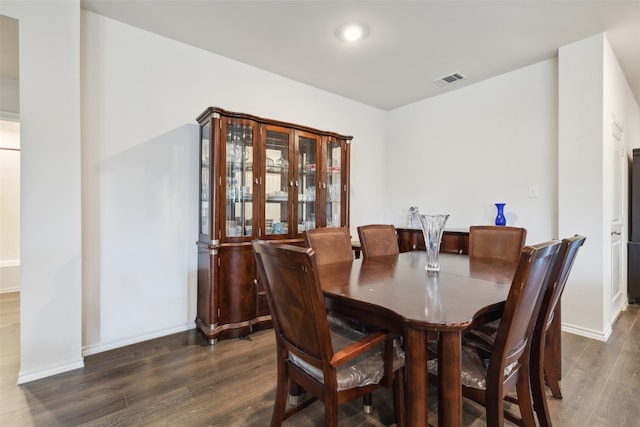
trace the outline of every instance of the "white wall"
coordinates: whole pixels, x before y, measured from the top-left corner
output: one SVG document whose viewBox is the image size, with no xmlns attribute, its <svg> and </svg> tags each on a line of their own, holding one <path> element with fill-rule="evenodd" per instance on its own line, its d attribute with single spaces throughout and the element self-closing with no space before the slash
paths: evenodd
<svg viewBox="0 0 640 427">
<path fill-rule="evenodd" d="M 575 262 L 573 271 L 566 286 L 562 305 L 563 311 L 563 322 L 575 330 L 605 339 L 604 308 L 603 284 L 610 282 L 603 275 L 604 266 L 603 249 L 604 242 L 603 153 L 603 67 L 602 63 L 603 37 L 599 35 L 559 48 L 559 161 L 561 172 L 559 182 L 559 197 L 560 203 L 559 230 L 566 235 L 577 233 L 587 236 L 587 240 Z M 571 301 L 582 301 L 580 305 L 568 303 Z"/>
<path fill-rule="evenodd" d="M 82 366 L 81 345 L 81 264 L 80 133 L 80 5 L 78 0 L 51 2 L 2 0 L 0 13 L 19 20 L 20 75 L 21 165 L 21 337 L 21 356 L 18 382 L 24 382 Z"/>
<path fill-rule="evenodd" d="M 604 34 L 600 34 L 563 47 L 559 51 L 559 217 L 558 221 L 560 234 L 564 236 L 579 233 L 587 236 L 587 241 L 581 249 L 563 296 L 563 326 L 569 331 L 603 340 L 607 339 L 619 310 L 624 308 L 625 301 L 614 301 L 611 289 L 611 207 L 613 200 L 611 185 L 612 180 L 611 125 L 613 118 L 624 126 L 627 146 L 635 146 L 638 142 L 640 112 Z M 626 241 L 626 233 L 623 229 L 623 245 Z M 624 282 L 627 277 L 623 271 Z"/>
<path fill-rule="evenodd" d="M 471 225 L 494 223 L 497 210 L 493 203 L 506 202 L 505 211 L 508 225 L 525 227 L 528 231 L 527 243 L 538 243 L 558 236 L 555 221 L 556 211 L 557 89 L 556 60 L 549 60 L 397 109 L 390 113 L 386 158 L 389 171 L 388 198 L 395 224 L 404 224 L 407 209 L 416 204 L 422 213 L 449 213 L 447 228 L 467 228 Z M 529 198 L 529 186 L 537 187 L 539 198 Z"/>
<path fill-rule="evenodd" d="M 193 327 L 196 304 L 196 260 L 198 180 L 198 128 L 195 118 L 207 107 L 212 105 L 355 136 L 352 142 L 352 223 L 354 227 L 364 222 L 372 207 L 381 204 L 380 190 L 368 184 L 383 179 L 377 175 L 387 165 L 375 154 L 384 151 L 384 112 L 175 41 L 88 12 L 82 11 L 83 235 L 84 349 L 87 354 Z"/>
</svg>

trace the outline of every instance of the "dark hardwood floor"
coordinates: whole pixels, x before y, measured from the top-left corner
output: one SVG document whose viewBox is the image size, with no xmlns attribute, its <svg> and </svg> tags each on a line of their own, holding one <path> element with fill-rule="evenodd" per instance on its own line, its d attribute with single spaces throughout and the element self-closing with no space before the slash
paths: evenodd
<svg viewBox="0 0 640 427">
<path fill-rule="evenodd" d="M 275 355 L 273 330 L 254 333 L 247 339 L 225 340 L 211 347 L 193 330 L 86 357 L 84 368 L 16 386 L 19 364 L 19 293 L 0 294 L 0 426 L 246 426 L 269 426 L 275 387 Z M 563 333 L 563 400 L 549 399 L 554 427 L 600 427 L 640 426 L 640 306 L 630 305 L 617 321 L 610 339 L 605 343 Z M 370 415 L 363 414 L 360 401 L 341 406 L 340 423 L 345 426 L 385 426 L 393 423 L 391 393 L 382 388 L 374 394 L 374 412 Z M 323 405 L 317 402 L 306 410 L 287 421 L 286 426 L 323 426 Z M 483 409 L 472 403 L 464 402 L 464 426 L 485 426 Z M 437 421 L 435 389 L 430 388 L 430 423 L 435 425 Z"/>
</svg>

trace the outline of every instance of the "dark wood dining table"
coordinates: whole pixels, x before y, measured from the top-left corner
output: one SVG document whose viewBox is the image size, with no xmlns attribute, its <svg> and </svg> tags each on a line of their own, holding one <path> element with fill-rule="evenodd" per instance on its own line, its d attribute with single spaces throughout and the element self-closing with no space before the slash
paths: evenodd
<svg viewBox="0 0 640 427">
<path fill-rule="evenodd" d="M 426 252 L 417 251 L 386 257 L 363 259 L 356 259 L 352 262 L 329 264 L 318 268 L 327 308 L 359 320 L 390 330 L 402 336 L 404 341 L 406 378 L 405 391 L 406 420 L 408 426 L 427 426 L 428 413 L 427 394 L 427 346 L 428 336 L 437 336 L 439 364 L 438 403 L 438 425 L 443 426 L 462 426 L 461 361 L 461 340 L 463 331 L 480 315 L 499 308 L 504 304 L 517 264 L 476 261 L 464 255 L 440 254 L 440 272 L 434 273 L 425 271 Z"/>
</svg>

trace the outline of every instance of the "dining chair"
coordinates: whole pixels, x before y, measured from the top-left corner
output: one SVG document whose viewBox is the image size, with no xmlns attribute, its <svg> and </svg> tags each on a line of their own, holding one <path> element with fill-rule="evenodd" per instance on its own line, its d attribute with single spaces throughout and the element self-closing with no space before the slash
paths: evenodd
<svg viewBox="0 0 640 427">
<path fill-rule="evenodd" d="M 493 346 L 489 349 L 464 339 L 461 351 L 462 357 L 461 371 L 462 395 L 485 406 L 487 423 L 489 427 L 503 426 L 505 417 L 518 425 L 536 427 L 530 388 L 530 357 L 533 328 L 541 306 L 542 298 L 561 244 L 558 240 L 523 248 L 518 263 L 502 313 Z M 520 417 L 505 411 L 504 400 L 515 387 L 520 412 Z M 438 357 L 427 362 L 430 379 L 436 380 L 438 373 Z"/>
<path fill-rule="evenodd" d="M 357 229 L 362 249 L 362 255 L 364 259 L 369 258 L 382 256 L 395 255 L 399 254 L 398 237 L 394 226 L 390 224 L 371 224 L 357 227 Z"/>
<path fill-rule="evenodd" d="M 346 228 L 336 228 L 329 227 L 325 228 L 318 228 L 307 230 L 303 233 L 306 246 L 314 250 L 316 261 L 318 266 L 340 262 L 351 262 L 354 258 L 349 230 Z M 327 316 L 330 326 L 335 325 L 343 327 L 350 327 L 361 332 L 369 333 L 377 329 L 377 328 L 347 316 L 345 314 L 328 311 Z M 371 402 L 372 396 L 364 397 L 365 411 L 369 413 L 372 409 Z"/>
<path fill-rule="evenodd" d="M 276 395 L 272 417 L 271 426 L 279 426 L 284 420 L 297 413 L 316 400 L 321 400 L 325 407 L 325 426 L 338 426 L 338 405 L 371 393 L 380 386 L 393 387 L 394 409 L 397 425 L 404 425 L 403 375 L 404 355 L 401 349 L 393 345 L 393 335 L 385 331 L 377 331 L 367 335 L 349 328 L 330 327 L 325 314 L 324 299 L 317 267 L 317 259 L 313 249 L 283 244 L 274 244 L 255 239 L 252 243 L 260 280 L 264 285 L 276 335 L 277 369 Z M 287 410 L 287 396 L 290 382 L 300 386 L 311 394 L 311 398 Z"/>
<path fill-rule="evenodd" d="M 317 228 L 304 231 L 303 236 L 307 247 L 313 248 L 316 256 L 317 265 L 329 264 L 339 262 L 352 261 L 354 258 L 349 229 L 345 228 L 325 227 L 327 228 Z"/>
<path fill-rule="evenodd" d="M 545 380 L 552 392 L 552 396 L 556 398 L 562 398 L 559 381 L 558 372 L 559 361 L 556 360 L 556 355 L 547 339 L 548 332 L 554 320 L 554 316 L 578 251 L 587 239 L 583 236 L 578 235 L 563 240 L 560 252 L 552 274 L 553 280 L 546 290 L 538 319 L 535 326 L 532 343 L 531 360 L 531 368 L 532 394 L 534 406 L 540 427 L 548 427 L 552 425 L 546 400 L 545 385 Z"/>
<path fill-rule="evenodd" d="M 549 385 L 553 397 L 562 399 L 559 381 L 559 362 L 549 339 L 550 328 L 555 318 L 556 310 L 578 251 L 587 239 L 583 236 L 577 235 L 570 238 L 563 239 L 557 258 L 551 270 L 537 319 L 535 323 L 531 347 L 530 376 L 534 408 L 540 427 L 548 427 L 552 425 L 546 400 L 545 383 Z M 500 320 L 494 320 L 483 325 L 477 326 L 465 336 L 466 340 L 472 340 L 477 345 L 483 345 L 488 352 L 494 344 Z M 508 399 L 517 404 L 516 399 Z"/>
<path fill-rule="evenodd" d="M 526 229 L 518 227 L 502 226 L 471 226 L 469 230 L 469 257 L 477 259 L 485 259 L 509 262 L 517 262 L 520 256 L 520 253 L 525 244 L 526 236 Z"/>
</svg>

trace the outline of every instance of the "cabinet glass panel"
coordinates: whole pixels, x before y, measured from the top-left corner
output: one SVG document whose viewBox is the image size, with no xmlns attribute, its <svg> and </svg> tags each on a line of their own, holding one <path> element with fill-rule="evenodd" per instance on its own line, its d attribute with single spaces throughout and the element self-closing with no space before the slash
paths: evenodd
<svg viewBox="0 0 640 427">
<path fill-rule="evenodd" d="M 225 228 L 225 236 L 232 237 L 253 236 L 253 230 L 253 165 L 254 151 L 253 138 L 254 126 L 228 122 L 226 130 L 226 170 L 225 175 L 226 179 Z"/>
<path fill-rule="evenodd" d="M 289 154 L 290 142 L 288 133 L 279 132 L 271 130 L 266 130 L 265 171 L 265 195 L 266 199 L 265 210 L 265 235 L 289 234 L 289 229 L 290 216 L 289 209 L 290 196 L 289 185 Z"/>
<path fill-rule="evenodd" d="M 327 149 L 326 180 L 326 227 L 341 227 L 341 222 L 342 183 L 342 145 L 334 141 L 329 141 Z"/>
<path fill-rule="evenodd" d="M 316 228 L 316 205 L 317 173 L 317 148 L 318 140 L 315 138 L 300 136 L 298 140 L 298 175 L 299 179 L 298 188 L 298 233 L 311 229 Z"/>
<path fill-rule="evenodd" d="M 210 196 L 210 151 L 210 124 L 208 123 L 202 127 L 202 132 L 200 152 L 201 152 L 200 171 L 201 182 L 200 205 L 200 233 L 202 234 L 209 235 L 210 226 L 209 222 Z"/>
</svg>

